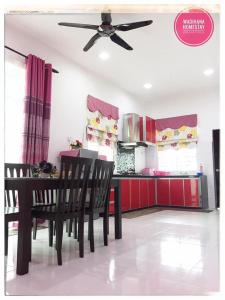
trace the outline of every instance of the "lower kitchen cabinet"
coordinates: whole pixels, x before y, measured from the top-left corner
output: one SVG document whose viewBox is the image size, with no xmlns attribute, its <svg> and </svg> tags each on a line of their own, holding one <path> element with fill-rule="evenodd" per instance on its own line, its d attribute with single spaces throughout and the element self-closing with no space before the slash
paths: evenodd
<svg viewBox="0 0 225 300">
<path fill-rule="evenodd" d="M 170 179 L 170 204 L 173 206 L 184 206 L 184 196 L 183 179 Z"/>
<path fill-rule="evenodd" d="M 131 207 L 132 211 L 133 209 L 137 209 L 141 207 L 140 200 L 140 183 L 139 185 L 140 180 L 138 179 L 133 179 L 131 180 L 130 181 L 130 193 Z"/>
<path fill-rule="evenodd" d="M 198 207 L 200 206 L 199 197 L 199 181 L 197 178 L 193 178 L 191 179 L 185 179 L 184 182 L 184 196 L 185 206 L 188 207 Z"/>
<path fill-rule="evenodd" d="M 149 199 L 148 184 L 148 180 L 146 179 L 141 179 L 139 185 L 140 183 L 140 204 L 142 208 L 148 207 L 149 205 Z"/>
<path fill-rule="evenodd" d="M 147 184 L 148 182 L 148 195 L 149 199 L 148 200 L 149 206 L 152 206 L 156 204 L 155 191 L 156 193 L 155 188 L 155 179 L 148 179 Z"/>
<path fill-rule="evenodd" d="M 130 181 L 132 181 L 128 179 L 125 179 L 121 180 L 120 186 L 121 190 L 121 205 L 122 211 L 127 211 L 131 209 L 130 202 Z"/>
<path fill-rule="evenodd" d="M 130 179 L 121 179 L 120 183 L 121 187 L 121 206 L 122 212 L 158 205 L 161 206 L 169 206 L 192 207 L 200 207 L 200 199 L 199 178 L 142 178 L 144 179 L 136 178 Z M 110 194 L 109 213 L 112 214 L 114 213 L 114 190 L 112 187 Z"/>
<path fill-rule="evenodd" d="M 166 206 L 170 205 L 170 199 L 169 182 L 170 184 L 169 179 L 157 179 L 157 203 L 155 204 L 159 205 Z"/>
</svg>

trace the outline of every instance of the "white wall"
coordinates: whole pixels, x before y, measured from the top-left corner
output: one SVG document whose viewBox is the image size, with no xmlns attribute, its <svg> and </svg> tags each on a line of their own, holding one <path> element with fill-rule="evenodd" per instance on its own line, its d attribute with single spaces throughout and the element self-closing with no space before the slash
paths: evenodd
<svg viewBox="0 0 225 300">
<path fill-rule="evenodd" d="M 86 113 L 86 100 L 88 94 L 92 95 L 107 102 L 119 107 L 119 112 L 120 116 L 125 113 L 133 112 L 142 113 L 138 104 L 131 95 L 104 79 L 84 69 L 70 60 L 63 56 L 55 50 L 48 47 L 34 37 L 28 35 L 12 27 L 6 26 L 5 31 L 5 44 L 27 55 L 30 53 L 37 55 L 47 62 L 52 63 L 53 67 L 59 71 L 59 74 L 53 74 L 52 97 L 50 136 L 49 155 L 48 160 L 53 163 L 58 165 L 58 161 L 57 157 L 59 152 L 68 149 L 68 143 L 67 139 L 69 136 L 75 139 L 79 139 L 85 141 Z M 119 120 L 119 139 L 121 139 L 122 127 Z"/>
<path fill-rule="evenodd" d="M 147 115 L 156 119 L 197 113 L 198 117 L 198 144 L 197 148 L 198 152 L 198 167 L 201 162 L 203 164 L 204 172 L 208 179 L 208 192 L 210 209 L 215 207 L 214 185 L 213 170 L 212 147 L 212 129 L 216 129 L 220 128 L 219 113 L 219 88 L 215 88 L 214 90 L 195 91 L 185 92 L 182 94 L 172 95 L 165 98 L 158 99 L 153 102 L 145 102 L 145 110 Z M 206 79 L 210 81 L 210 78 Z"/>
</svg>

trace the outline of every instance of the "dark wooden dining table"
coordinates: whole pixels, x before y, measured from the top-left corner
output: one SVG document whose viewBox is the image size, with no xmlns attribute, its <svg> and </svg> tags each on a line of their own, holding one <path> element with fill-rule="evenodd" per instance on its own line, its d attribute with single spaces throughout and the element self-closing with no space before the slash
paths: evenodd
<svg viewBox="0 0 225 300">
<path fill-rule="evenodd" d="M 19 275 L 23 275 L 29 273 L 29 263 L 31 260 L 31 242 L 32 220 L 33 191 L 41 190 L 58 190 L 61 181 L 57 178 L 5 178 L 5 190 L 13 190 L 17 191 L 18 195 L 19 205 L 18 240 L 17 251 L 17 264 L 16 273 Z M 114 196 L 114 213 L 115 235 L 115 239 L 122 239 L 122 222 L 121 211 L 120 188 L 120 180 L 116 178 L 112 178 L 111 187 L 115 189 Z M 88 187 L 91 187 L 91 178 L 88 183 Z"/>
</svg>

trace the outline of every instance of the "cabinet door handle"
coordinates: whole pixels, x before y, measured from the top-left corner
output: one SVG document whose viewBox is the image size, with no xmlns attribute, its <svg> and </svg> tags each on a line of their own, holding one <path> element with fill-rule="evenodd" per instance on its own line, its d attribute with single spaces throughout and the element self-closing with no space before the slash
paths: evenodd
<svg viewBox="0 0 225 300">
<path fill-rule="evenodd" d="M 216 169 L 216 172 L 219 172 L 220 170 L 221 169 Z"/>
</svg>

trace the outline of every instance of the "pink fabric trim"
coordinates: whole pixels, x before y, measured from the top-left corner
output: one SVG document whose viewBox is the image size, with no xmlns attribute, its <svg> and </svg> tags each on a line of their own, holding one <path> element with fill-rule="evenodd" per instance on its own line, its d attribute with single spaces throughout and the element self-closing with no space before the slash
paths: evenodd
<svg viewBox="0 0 225 300">
<path fill-rule="evenodd" d="M 119 118 L 119 109 L 116 107 L 110 104 L 98 99 L 93 97 L 93 96 L 88 95 L 87 101 L 87 105 L 88 109 L 92 112 L 99 111 L 102 115 L 106 117 L 110 117 L 115 120 L 118 120 Z"/>
<path fill-rule="evenodd" d="M 61 151 L 59 154 L 60 158 L 62 156 L 67 156 L 78 157 L 80 153 L 80 150 L 78 149 L 73 149 L 75 150 Z"/>
<path fill-rule="evenodd" d="M 107 161 L 107 156 L 105 155 L 98 155 L 98 159 Z"/>
<path fill-rule="evenodd" d="M 159 131 L 161 131 L 167 128 L 176 129 L 177 129 L 183 126 L 194 127 L 198 126 L 197 125 L 197 114 L 191 114 L 193 115 L 188 115 L 175 117 L 169 118 L 160 119 L 156 119 L 156 129 Z"/>
</svg>

